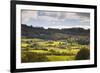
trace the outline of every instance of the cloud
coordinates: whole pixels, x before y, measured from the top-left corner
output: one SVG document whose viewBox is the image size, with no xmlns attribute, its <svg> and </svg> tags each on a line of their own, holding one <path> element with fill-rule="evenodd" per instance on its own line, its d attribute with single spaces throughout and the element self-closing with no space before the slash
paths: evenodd
<svg viewBox="0 0 100 73">
<path fill-rule="evenodd" d="M 88 13 L 75 13 L 81 17 L 86 18 L 90 18 L 90 14 Z"/>
<path fill-rule="evenodd" d="M 22 23 L 26 23 L 31 19 L 37 19 L 38 15 L 37 16 L 37 11 L 27 10 L 23 10 L 22 9 L 21 14 Z"/>
<path fill-rule="evenodd" d="M 67 27 L 65 28 L 70 27 L 74 26 L 73 27 L 80 26 L 83 27 L 81 26 L 85 27 L 89 27 L 90 25 L 90 14 L 89 13 L 85 13 L 73 12 L 68 12 L 62 11 L 64 12 L 60 11 L 59 12 L 57 11 L 39 11 L 41 10 L 36 11 L 32 10 L 34 11 L 30 10 L 22 10 L 21 15 L 22 13 L 22 23 L 23 23 L 28 25 L 39 26 L 47 28 L 52 27 L 53 28 L 54 27 L 58 27 L 60 28 Z"/>
</svg>

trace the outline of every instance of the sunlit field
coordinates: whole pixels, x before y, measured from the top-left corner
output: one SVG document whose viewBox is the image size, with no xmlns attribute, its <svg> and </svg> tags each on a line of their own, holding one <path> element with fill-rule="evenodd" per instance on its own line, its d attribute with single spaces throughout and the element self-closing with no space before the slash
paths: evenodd
<svg viewBox="0 0 100 73">
<path fill-rule="evenodd" d="M 83 41 L 81 42 L 74 40 L 70 40 L 66 39 L 62 40 L 47 40 L 35 38 L 22 38 L 21 41 L 21 62 L 25 63 L 30 62 L 44 62 L 59 61 L 65 61 L 80 60 L 84 60 L 89 59 L 89 55 L 90 53 L 89 54 L 90 47 L 89 49 L 89 44 L 85 43 L 87 42 L 84 43 Z M 80 52 L 84 54 L 86 54 L 86 56 L 80 54 Z M 85 49 L 85 52 L 84 50 L 81 52 L 82 49 Z"/>
</svg>

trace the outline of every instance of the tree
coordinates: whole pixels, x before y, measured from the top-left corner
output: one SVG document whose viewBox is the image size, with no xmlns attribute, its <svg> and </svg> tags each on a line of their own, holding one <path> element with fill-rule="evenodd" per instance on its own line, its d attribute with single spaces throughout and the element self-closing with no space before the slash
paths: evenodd
<svg viewBox="0 0 100 73">
<path fill-rule="evenodd" d="M 48 61 L 48 58 L 44 55 L 38 55 L 37 53 L 33 52 L 22 52 L 21 55 L 21 62 L 25 62 L 23 63 L 28 62 L 43 62 Z"/>
<path fill-rule="evenodd" d="M 75 60 L 83 60 L 90 59 L 90 50 L 86 48 L 84 48 L 80 50 L 77 54 L 75 58 L 77 59 Z"/>
</svg>

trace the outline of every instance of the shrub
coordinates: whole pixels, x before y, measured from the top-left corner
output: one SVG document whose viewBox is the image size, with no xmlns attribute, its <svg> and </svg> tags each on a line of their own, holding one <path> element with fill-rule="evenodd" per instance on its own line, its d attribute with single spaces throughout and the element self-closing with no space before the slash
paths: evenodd
<svg viewBox="0 0 100 73">
<path fill-rule="evenodd" d="M 76 56 L 76 60 L 83 60 L 90 59 L 90 50 L 86 48 L 81 49 L 79 52 L 78 52 Z"/>
<path fill-rule="evenodd" d="M 31 52 L 24 52 L 20 55 L 22 55 L 21 60 L 21 62 L 43 62 L 48 61 L 48 58 L 46 56 L 42 55 L 37 55 L 37 53 Z"/>
<path fill-rule="evenodd" d="M 52 49 L 48 50 L 52 53 L 55 53 L 56 51 Z"/>
<path fill-rule="evenodd" d="M 79 44 L 83 45 L 87 45 L 91 42 L 88 40 L 81 40 L 83 39 L 75 41 Z"/>
</svg>

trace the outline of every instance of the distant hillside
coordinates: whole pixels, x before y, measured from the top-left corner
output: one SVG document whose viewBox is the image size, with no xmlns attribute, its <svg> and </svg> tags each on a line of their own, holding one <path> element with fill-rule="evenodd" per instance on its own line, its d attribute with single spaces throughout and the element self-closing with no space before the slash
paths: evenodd
<svg viewBox="0 0 100 73">
<path fill-rule="evenodd" d="M 24 37 L 36 38 L 47 39 L 55 39 L 53 40 L 58 39 L 65 39 L 72 36 L 76 37 L 81 36 L 85 36 L 89 37 L 90 33 L 90 32 L 89 28 L 88 30 L 81 28 L 69 28 L 57 29 L 51 28 L 45 29 L 42 27 L 36 27 L 28 26 L 24 24 L 21 24 L 21 36 Z"/>
</svg>

